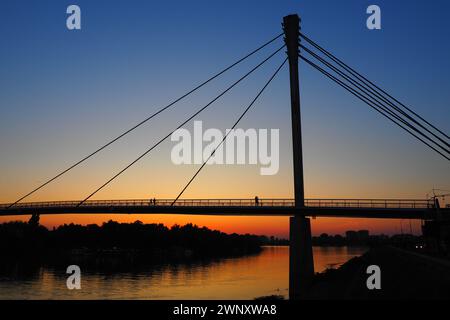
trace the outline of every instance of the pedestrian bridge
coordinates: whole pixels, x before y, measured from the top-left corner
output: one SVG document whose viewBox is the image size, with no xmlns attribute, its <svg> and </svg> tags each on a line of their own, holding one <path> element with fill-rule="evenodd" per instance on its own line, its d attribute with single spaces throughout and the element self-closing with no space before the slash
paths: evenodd
<svg viewBox="0 0 450 320">
<path fill-rule="evenodd" d="M 294 199 L 280 198 L 266 198 L 254 199 L 177 199 L 139 199 L 117 200 L 60 201 L 38 202 L 28 202 L 12 204 L 0 204 L 0 216 L 40 214 L 169 214 L 208 215 L 284 216 L 293 216 L 297 215 L 317 217 L 339 217 L 384 218 L 427 219 L 434 217 L 436 210 L 433 200 L 415 199 L 305 199 L 305 207 L 295 207 Z M 443 211 L 450 211 L 449 209 L 439 209 Z"/>
</svg>

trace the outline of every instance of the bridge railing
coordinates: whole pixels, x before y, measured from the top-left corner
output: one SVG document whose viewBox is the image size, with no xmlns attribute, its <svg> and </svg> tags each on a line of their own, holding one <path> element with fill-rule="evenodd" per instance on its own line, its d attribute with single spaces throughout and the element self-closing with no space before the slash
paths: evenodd
<svg viewBox="0 0 450 320">
<path fill-rule="evenodd" d="M 433 208 L 434 204 L 432 200 L 412 199 L 305 199 L 305 206 L 310 207 L 354 208 L 394 208 L 418 209 L 427 208 Z"/>
<path fill-rule="evenodd" d="M 294 201 L 291 199 L 260 199 L 257 204 L 254 199 L 183 199 L 177 201 L 173 206 L 193 206 L 224 207 L 228 206 L 245 207 L 258 205 L 259 206 L 277 206 L 279 207 L 294 206 Z M 89 200 L 80 205 L 86 207 L 107 207 L 128 206 L 132 207 L 149 206 L 171 206 L 174 200 L 174 199 L 133 199 L 129 200 Z M 57 207 L 74 207 L 79 205 L 80 201 L 49 201 L 47 202 L 31 202 L 15 204 L 13 208 L 34 208 Z M 10 204 L 0 204 L 0 208 L 7 208 Z"/>
<path fill-rule="evenodd" d="M 432 200 L 414 199 L 305 199 L 305 207 L 330 208 L 397 208 L 414 209 L 433 208 L 434 204 Z M 209 207 L 247 207 L 253 206 L 266 207 L 294 207 L 294 199 L 279 199 L 242 199 L 183 199 L 176 202 L 173 206 L 200 207 L 204 206 Z M 129 200 L 90 200 L 85 202 L 80 206 L 87 207 L 116 207 L 120 206 L 127 207 L 158 206 L 171 206 L 174 199 L 131 199 Z M 77 207 L 81 201 L 50 201 L 48 202 L 31 202 L 15 204 L 12 208 L 16 210 L 22 208 L 47 208 L 51 207 L 58 208 Z M 10 204 L 0 204 L 0 209 L 4 209 L 8 208 Z"/>
</svg>

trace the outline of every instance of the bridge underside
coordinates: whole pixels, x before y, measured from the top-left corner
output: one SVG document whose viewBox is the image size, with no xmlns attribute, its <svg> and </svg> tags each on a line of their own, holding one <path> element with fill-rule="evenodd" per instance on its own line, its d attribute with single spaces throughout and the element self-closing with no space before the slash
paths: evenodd
<svg viewBox="0 0 450 320">
<path fill-rule="evenodd" d="M 355 208 L 329 207 L 325 208 L 309 207 L 297 208 L 290 206 L 275 207 L 243 206 L 83 206 L 79 207 L 52 207 L 30 208 L 20 208 L 0 209 L 0 216 L 11 216 L 30 215 L 36 213 L 46 215 L 69 214 L 172 214 L 195 215 L 212 215 L 235 216 L 296 216 L 319 217 L 363 218 L 390 219 L 430 219 L 434 218 L 436 214 L 436 210 L 431 208 Z M 450 209 L 440 209 L 441 214 L 450 213 Z"/>
</svg>

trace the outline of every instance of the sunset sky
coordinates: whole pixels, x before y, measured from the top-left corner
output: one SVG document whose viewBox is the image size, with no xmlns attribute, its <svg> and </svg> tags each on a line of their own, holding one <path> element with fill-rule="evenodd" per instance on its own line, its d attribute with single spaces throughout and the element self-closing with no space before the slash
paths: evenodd
<svg viewBox="0 0 450 320">
<path fill-rule="evenodd" d="M 0 142 L 0 203 L 12 202 L 220 70 L 280 33 L 283 15 L 298 13 L 302 19 L 302 31 L 374 81 L 445 132 L 450 132 L 450 45 L 449 2 L 444 0 L 428 1 L 375 1 L 382 9 L 382 30 L 371 31 L 366 28 L 366 9 L 373 1 L 278 0 L 266 1 L 125 1 L 45 0 L 39 1 L 3 0 L 0 5 Z M 448 162 L 308 66 L 300 63 L 300 79 L 305 185 L 305 197 L 310 198 L 424 198 L 434 188 L 450 190 L 450 167 Z M 289 84 L 288 71 L 285 67 L 242 121 L 239 128 L 280 129 L 280 172 L 273 176 L 261 176 L 257 165 L 208 165 L 184 194 L 184 198 L 290 198 L 293 193 Z M 283 44 L 280 39 L 263 51 L 156 118 L 82 165 L 30 197 L 25 201 L 74 200 L 84 198 L 234 81 Z M 177 166 L 171 163 L 170 152 L 175 143 L 169 139 L 92 199 L 174 198 L 197 169 L 198 165 Z M 168 225 L 191 222 L 230 232 L 267 234 L 288 237 L 288 217 L 202 217 L 170 215 L 70 216 L 41 217 L 42 224 L 50 227 L 63 223 L 100 223 L 111 218 L 120 221 L 164 222 Z M 283 51 L 262 68 L 196 118 L 203 121 L 205 127 L 224 130 L 230 127 L 285 57 Z M 409 221 L 318 219 L 312 221 L 313 233 L 341 233 L 349 229 L 366 229 L 378 233 L 410 232 Z M 82 31 L 69 31 L 66 27 L 66 7 L 71 4 L 79 5 L 82 12 Z M 411 225 L 415 233 L 421 226 L 416 222 Z M 0 221 L 8 221 L 17 217 L 3 217 Z"/>
</svg>

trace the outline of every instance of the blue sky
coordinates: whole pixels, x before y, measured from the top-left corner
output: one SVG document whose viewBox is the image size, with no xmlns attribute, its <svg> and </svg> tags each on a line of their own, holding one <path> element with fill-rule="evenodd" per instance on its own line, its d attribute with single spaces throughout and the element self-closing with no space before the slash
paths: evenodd
<svg viewBox="0 0 450 320">
<path fill-rule="evenodd" d="M 11 201 L 151 113 L 280 32 L 282 16 L 297 12 L 302 18 L 302 31 L 357 69 L 446 132 L 450 132 L 450 43 L 450 26 L 446 21 L 450 6 L 448 1 L 367 1 L 311 1 L 293 0 L 271 1 L 47 1 L 2 0 L 0 14 L 0 36 L 2 43 L 0 54 L 0 138 L 1 202 Z M 300 65 L 306 194 L 311 197 L 422 197 L 433 187 L 450 189 L 450 169 L 446 161 L 307 66 Z M 38 195 L 33 199 L 81 198 L 128 163 L 155 141 L 175 127 L 186 117 L 277 47 L 281 42 L 276 44 L 130 136 Z M 241 189 L 232 183 L 219 185 L 212 182 L 222 178 L 221 168 L 210 168 L 186 197 L 207 193 L 216 196 L 292 196 L 291 174 L 290 117 L 287 69 L 284 69 L 243 122 L 241 127 L 280 128 L 282 157 L 280 174 L 275 177 L 259 177 L 255 168 L 226 169 L 243 185 Z M 102 194 L 100 198 L 142 197 L 147 195 L 174 196 L 195 168 L 174 168 L 169 162 L 171 144 L 167 143 Z M 199 118 L 212 127 L 229 128 L 241 111 L 283 59 L 282 53 L 261 70 Z M 70 31 L 65 28 L 66 8 L 71 4 L 80 5 L 82 13 L 82 31 Z M 382 31 L 369 31 L 366 27 L 366 7 L 371 4 L 380 5 L 382 12 Z M 170 171 L 174 176 L 161 175 Z"/>
</svg>

